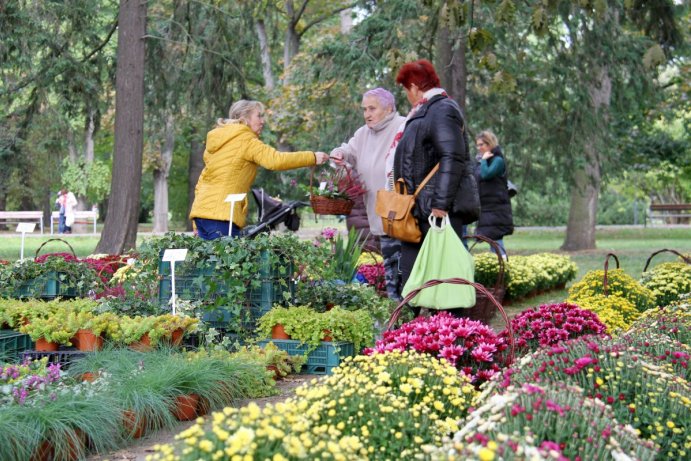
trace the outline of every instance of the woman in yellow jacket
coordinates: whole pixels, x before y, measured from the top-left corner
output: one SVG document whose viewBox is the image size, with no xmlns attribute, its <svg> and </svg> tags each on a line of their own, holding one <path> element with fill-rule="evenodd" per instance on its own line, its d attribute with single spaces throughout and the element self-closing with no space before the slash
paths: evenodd
<svg viewBox="0 0 691 461">
<path fill-rule="evenodd" d="M 190 214 L 200 237 L 209 240 L 228 235 L 230 212 L 230 203 L 224 201 L 228 194 L 248 193 L 257 173 L 258 166 L 273 170 L 285 170 L 321 164 L 328 160 L 328 155 L 323 152 L 302 151 L 298 152 L 280 152 L 262 142 L 259 137 L 264 125 L 264 105 L 259 101 L 241 100 L 232 105 L 229 112 L 229 119 L 219 119 L 216 127 L 208 133 L 205 151 L 203 157 L 205 165 L 195 189 L 195 197 Z M 236 202 L 233 212 L 232 236 L 238 236 L 241 229 L 245 226 L 247 213 L 247 198 L 241 202 Z"/>
</svg>

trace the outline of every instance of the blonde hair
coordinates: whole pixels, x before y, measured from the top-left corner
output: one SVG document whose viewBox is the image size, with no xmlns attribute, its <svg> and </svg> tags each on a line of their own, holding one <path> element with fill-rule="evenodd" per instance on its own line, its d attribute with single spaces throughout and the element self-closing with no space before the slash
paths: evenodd
<svg viewBox="0 0 691 461">
<path fill-rule="evenodd" d="M 484 130 L 477 135 L 476 140 L 482 140 L 488 145 L 490 149 L 494 149 L 499 143 L 496 135 L 492 132 L 488 130 Z"/>
<path fill-rule="evenodd" d="M 253 111 L 257 110 L 259 113 L 263 113 L 265 108 L 261 102 L 252 100 L 238 100 L 229 108 L 229 115 L 227 119 L 221 118 L 217 119 L 217 126 L 222 126 L 230 124 L 247 124 Z"/>
</svg>

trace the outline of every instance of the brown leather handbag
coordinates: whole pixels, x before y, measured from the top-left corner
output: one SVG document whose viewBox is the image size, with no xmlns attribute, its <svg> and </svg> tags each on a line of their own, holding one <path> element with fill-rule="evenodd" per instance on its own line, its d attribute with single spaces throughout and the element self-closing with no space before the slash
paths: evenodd
<svg viewBox="0 0 691 461">
<path fill-rule="evenodd" d="M 413 195 L 408 195 L 404 180 L 400 177 L 394 185 L 394 191 L 390 191 L 383 189 L 377 191 L 375 210 L 378 216 L 382 219 L 383 229 L 386 234 L 391 237 L 402 241 L 416 243 L 420 242 L 421 238 L 421 232 L 416 219 L 412 214 L 412 210 L 415 204 L 415 199 L 419 193 L 439 168 L 439 163 L 428 173 Z"/>
</svg>

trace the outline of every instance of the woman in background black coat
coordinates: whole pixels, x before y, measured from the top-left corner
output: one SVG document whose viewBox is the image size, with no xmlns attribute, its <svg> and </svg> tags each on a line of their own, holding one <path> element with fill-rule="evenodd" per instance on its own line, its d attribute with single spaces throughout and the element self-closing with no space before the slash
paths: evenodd
<svg viewBox="0 0 691 461">
<path fill-rule="evenodd" d="M 484 236 L 496 241 L 500 249 L 502 255 L 506 260 L 506 251 L 503 240 L 503 236 L 512 234 L 514 229 L 511 204 L 508 192 L 506 162 L 495 134 L 490 131 L 482 131 L 476 138 L 476 146 L 478 150 L 478 163 L 476 169 L 476 174 L 478 181 L 481 206 L 481 211 L 475 233 Z"/>
</svg>

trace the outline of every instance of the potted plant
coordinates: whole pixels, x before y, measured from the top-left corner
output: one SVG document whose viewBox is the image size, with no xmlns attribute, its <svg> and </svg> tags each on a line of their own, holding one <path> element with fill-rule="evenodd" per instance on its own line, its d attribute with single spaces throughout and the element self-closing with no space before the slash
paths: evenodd
<svg viewBox="0 0 691 461">
<path fill-rule="evenodd" d="M 179 315 L 165 314 L 156 317 L 154 328 L 149 333 L 149 335 L 152 345 L 157 345 L 160 341 L 165 339 L 173 345 L 179 345 L 182 340 L 183 335 L 187 332 L 195 330 L 199 320 L 195 318 Z"/>
<path fill-rule="evenodd" d="M 149 350 L 151 347 L 149 333 L 155 326 L 156 321 L 155 317 L 137 316 L 133 317 L 125 316 L 119 318 L 119 327 L 111 332 L 111 336 L 113 340 L 121 344 L 128 345 L 136 349 L 143 350 Z"/>
<path fill-rule="evenodd" d="M 75 335 L 77 328 L 68 322 L 68 311 L 63 309 L 58 309 L 50 317 L 44 318 L 33 318 L 30 323 L 21 326 L 20 331 L 29 335 L 36 344 L 36 350 L 56 351 L 59 345 L 72 346 L 71 340 Z"/>
</svg>

